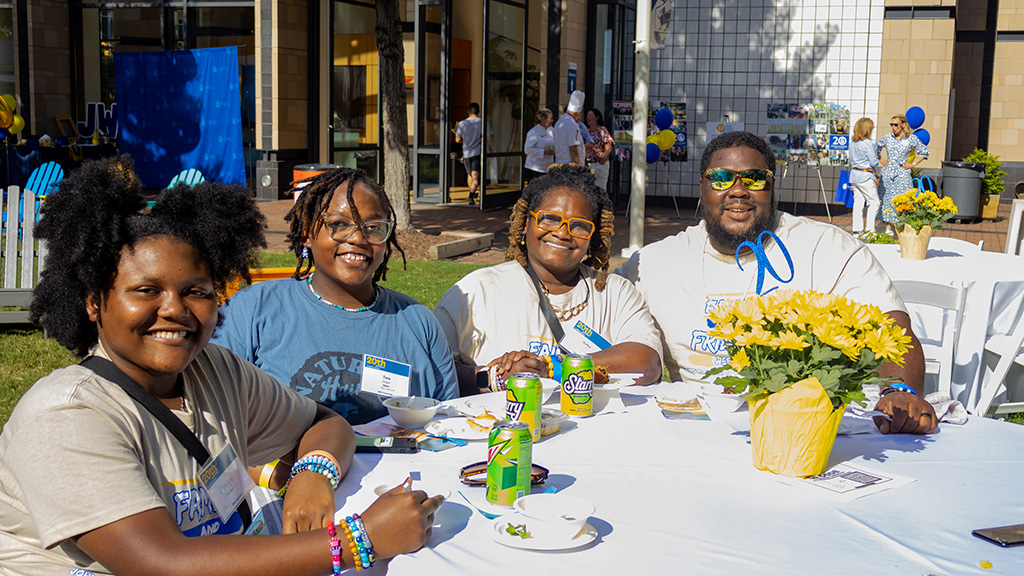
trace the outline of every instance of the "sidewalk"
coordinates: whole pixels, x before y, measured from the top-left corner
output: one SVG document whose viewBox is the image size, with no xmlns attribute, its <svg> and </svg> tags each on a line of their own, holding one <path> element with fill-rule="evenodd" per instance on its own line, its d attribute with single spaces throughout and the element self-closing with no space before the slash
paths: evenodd
<svg viewBox="0 0 1024 576">
<path fill-rule="evenodd" d="M 412 223 L 417 229 L 427 233 L 436 234 L 447 231 L 493 233 L 495 238 L 492 248 L 458 258 L 457 261 L 484 264 L 496 264 L 504 261 L 504 253 L 508 245 L 508 228 L 510 209 L 480 210 L 478 206 L 458 205 L 424 205 L 412 204 Z M 1010 212 L 1011 200 L 1004 198 L 1000 203 L 998 217 L 994 220 L 958 224 L 950 222 L 935 232 L 935 236 L 951 237 L 974 243 L 984 242 L 982 250 L 1001 253 L 1004 248 Z M 679 232 L 699 222 L 693 207 L 685 206 L 681 201 L 678 218 L 675 208 L 649 207 L 645 214 L 644 243 L 649 244 Z M 272 201 L 258 201 L 258 206 L 268 218 L 268 248 L 272 251 L 282 252 L 287 251 L 285 215 L 292 205 L 291 199 Z M 628 246 L 629 224 L 623 212 L 618 211 L 615 218 L 615 232 L 612 245 L 612 268 L 625 260 L 621 257 L 622 249 Z M 833 214 L 832 223 L 848 231 L 851 225 L 850 209 L 841 206 L 830 205 Z M 828 223 L 828 216 L 817 214 L 822 205 L 798 205 L 796 213 Z M 779 209 L 793 211 L 792 205 L 783 205 Z"/>
</svg>

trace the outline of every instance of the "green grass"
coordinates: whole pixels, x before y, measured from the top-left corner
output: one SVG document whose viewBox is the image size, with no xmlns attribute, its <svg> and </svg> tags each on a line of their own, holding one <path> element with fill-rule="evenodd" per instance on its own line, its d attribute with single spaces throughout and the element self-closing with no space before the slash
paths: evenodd
<svg viewBox="0 0 1024 576">
<path fill-rule="evenodd" d="M 35 381 L 55 369 L 77 361 L 76 357 L 51 339 L 44 338 L 41 331 L 27 328 L 0 328 L 0 432 L 18 400 Z M 482 266 L 455 262 L 439 261 L 408 261 L 407 270 L 402 270 L 400 259 L 397 264 L 392 260 L 387 280 L 382 285 L 415 298 L 432 309 L 445 291 L 465 275 Z M 265 267 L 295 266 L 297 260 L 293 254 L 262 252 L 259 261 Z"/>
</svg>

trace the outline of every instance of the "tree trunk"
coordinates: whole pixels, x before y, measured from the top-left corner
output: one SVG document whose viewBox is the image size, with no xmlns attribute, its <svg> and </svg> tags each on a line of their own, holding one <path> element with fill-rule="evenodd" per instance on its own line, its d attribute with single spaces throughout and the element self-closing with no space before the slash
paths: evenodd
<svg viewBox="0 0 1024 576">
<path fill-rule="evenodd" d="M 402 24 L 399 14 L 400 0 L 378 0 L 376 4 L 376 34 L 380 75 L 379 82 L 382 105 L 384 181 L 387 195 L 396 213 L 396 225 L 399 230 L 412 230 L 409 194 L 410 188 L 409 138 L 406 105 Z"/>
</svg>

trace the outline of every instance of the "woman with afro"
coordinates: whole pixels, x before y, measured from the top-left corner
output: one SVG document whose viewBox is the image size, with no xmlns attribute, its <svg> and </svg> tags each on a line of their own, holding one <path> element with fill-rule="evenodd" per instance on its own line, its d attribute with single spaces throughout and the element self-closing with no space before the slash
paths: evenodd
<svg viewBox="0 0 1024 576">
<path fill-rule="evenodd" d="M 409 296 L 379 286 L 377 282 L 386 278 L 389 260 L 394 251 L 404 255 L 396 239 L 394 211 L 385 193 L 360 170 L 339 167 L 297 184 L 295 204 L 285 219 L 290 222 L 289 241 L 299 261 L 292 278 L 256 283 L 233 296 L 225 308 L 225 321 L 213 340 L 253 363 L 295 391 L 341 414 L 352 424 L 363 424 L 388 414 L 378 396 L 362 389 L 363 354 L 410 365 L 408 390 L 398 390 L 397 395 L 413 395 L 445 400 L 459 396 L 454 366 L 445 338 L 430 310 Z"/>
<path fill-rule="evenodd" d="M 0 566 L 12 574 L 278 574 L 329 574 L 332 569 L 331 535 L 335 510 L 334 487 L 349 469 L 355 442 L 351 428 L 340 416 L 297 394 L 224 348 L 207 343 L 219 319 L 218 302 L 228 280 L 247 276 L 251 252 L 264 244 L 265 220 L 244 188 L 213 183 L 164 190 L 155 202 L 147 203 L 127 157 L 87 163 L 70 175 L 46 201 L 38 231 L 50 249 L 31 306 L 31 315 L 54 339 L 87 360 L 40 378 L 18 403 L 0 438 Z M 361 515 L 366 534 L 380 559 L 417 549 L 426 541 L 438 499 L 397 487 L 383 496 Z M 270 462 L 277 457 L 296 461 L 289 475 L 266 474 L 259 483 L 270 488 L 284 488 L 283 536 L 242 537 L 250 513 L 247 504 L 213 497 L 228 492 L 243 496 L 253 484 L 244 467 Z M 356 561 L 346 545 L 338 551 L 340 566 L 352 567 Z M 216 478 L 232 478 L 232 490 L 219 489 Z M 204 450 L 215 457 L 217 466 L 201 461 Z"/>
<path fill-rule="evenodd" d="M 509 246 L 506 263 L 472 272 L 445 293 L 434 310 L 455 357 L 461 392 L 464 396 L 494 386 L 487 369 L 502 378 L 519 370 L 549 375 L 561 352 L 591 353 L 596 366 L 603 366 L 610 373 L 638 373 L 641 385 L 656 382 L 662 375 L 660 335 L 638 292 L 621 277 L 608 275 L 614 212 L 606 192 L 596 187 L 592 171 L 577 165 L 555 165 L 548 173 L 531 181 L 512 210 Z M 549 305 L 564 336 L 559 340 L 544 311 Z"/>
</svg>

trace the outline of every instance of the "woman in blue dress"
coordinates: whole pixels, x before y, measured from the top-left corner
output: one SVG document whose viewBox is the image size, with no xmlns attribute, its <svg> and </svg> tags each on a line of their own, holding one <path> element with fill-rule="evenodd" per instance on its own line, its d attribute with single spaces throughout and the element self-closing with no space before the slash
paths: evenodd
<svg viewBox="0 0 1024 576">
<path fill-rule="evenodd" d="M 927 159 L 930 150 L 913 133 L 904 115 L 894 115 L 890 121 L 891 133 L 884 136 L 875 143 L 876 153 L 880 155 L 884 147 L 887 157 L 879 160 L 882 167 L 881 183 L 882 191 L 882 218 L 891 232 L 897 217 L 892 206 L 893 197 L 904 192 L 912 187 L 911 168 Z M 914 162 L 909 162 L 909 155 L 912 150 L 916 155 Z"/>
</svg>

